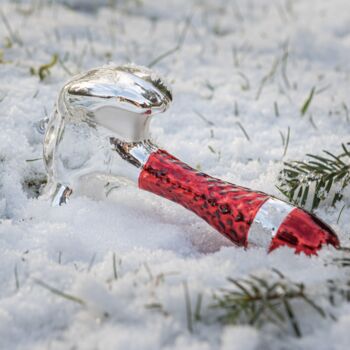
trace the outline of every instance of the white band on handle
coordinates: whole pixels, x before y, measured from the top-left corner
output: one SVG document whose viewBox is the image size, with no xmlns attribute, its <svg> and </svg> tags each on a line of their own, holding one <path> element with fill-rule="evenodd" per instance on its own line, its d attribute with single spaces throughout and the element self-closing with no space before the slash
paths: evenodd
<svg viewBox="0 0 350 350">
<path fill-rule="evenodd" d="M 262 247 L 266 247 L 266 249 L 270 246 L 272 238 L 275 236 L 280 226 L 284 220 L 290 213 L 295 207 L 285 202 L 275 198 L 271 197 L 260 207 L 257 213 L 249 230 L 248 235 L 248 245 L 254 245 Z"/>
</svg>

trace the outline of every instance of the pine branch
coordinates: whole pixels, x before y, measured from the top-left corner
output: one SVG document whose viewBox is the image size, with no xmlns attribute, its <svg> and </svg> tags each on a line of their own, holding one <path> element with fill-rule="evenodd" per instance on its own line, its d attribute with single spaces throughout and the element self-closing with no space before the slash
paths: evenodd
<svg viewBox="0 0 350 350">
<path fill-rule="evenodd" d="M 248 324 L 259 328 L 267 323 L 272 323 L 285 330 L 285 326 L 289 326 L 293 329 L 295 336 L 302 337 L 302 331 L 298 322 L 297 314 L 293 311 L 293 304 L 296 299 L 310 307 L 322 317 L 326 316 L 325 312 L 305 293 L 305 289 L 303 284 L 290 281 L 283 276 L 279 271 L 273 269 L 274 275 L 266 277 L 266 279 L 255 276 L 250 276 L 245 279 L 236 279 L 228 278 L 228 281 L 233 285 L 234 289 L 223 289 L 220 295 L 214 295 L 216 302 L 213 307 L 222 310 L 222 316 L 218 319 L 225 324 Z"/>
<path fill-rule="evenodd" d="M 290 202 L 303 207 L 310 200 L 312 210 L 318 207 L 322 201 L 331 198 L 332 205 L 342 199 L 342 192 L 350 183 L 350 151 L 347 147 L 350 143 L 342 144 L 342 153 L 335 155 L 328 151 L 323 151 L 326 156 L 320 156 L 311 154 L 307 154 L 308 160 L 301 162 L 302 161 L 284 162 L 284 168 L 279 175 L 279 184 L 277 187 L 281 193 L 285 195 Z"/>
</svg>

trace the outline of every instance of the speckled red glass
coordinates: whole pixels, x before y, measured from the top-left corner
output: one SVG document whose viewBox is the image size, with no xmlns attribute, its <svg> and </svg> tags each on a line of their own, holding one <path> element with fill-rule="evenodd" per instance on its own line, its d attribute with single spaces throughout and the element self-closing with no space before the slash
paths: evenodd
<svg viewBox="0 0 350 350">
<path fill-rule="evenodd" d="M 237 245 L 246 247 L 248 243 L 248 232 L 259 209 L 270 196 L 263 193 L 250 190 L 212 177 L 196 170 L 187 165 L 163 150 L 159 150 L 151 154 L 139 177 L 139 187 L 180 204 L 195 213 L 206 221 L 218 231 Z M 322 244 L 331 244 L 338 247 L 339 242 L 334 232 L 324 223 L 312 215 L 296 207 L 286 216 L 278 230 L 277 234 L 272 239 L 269 251 L 285 245 L 295 248 L 296 252 L 304 252 L 308 254 L 316 254 L 317 250 L 321 248 Z"/>
<path fill-rule="evenodd" d="M 329 226 L 313 215 L 299 208 L 296 208 L 289 213 L 280 226 L 276 234 L 271 243 L 270 250 L 271 251 L 281 246 L 287 246 L 295 248 L 296 252 L 303 252 L 309 255 L 316 254 L 323 244 L 330 244 L 336 247 L 339 247 L 339 241 L 335 233 Z"/>
<path fill-rule="evenodd" d="M 183 163 L 163 150 L 159 150 L 150 156 L 139 177 L 139 187 L 180 204 L 186 208 L 192 211 L 202 218 L 221 233 L 237 245 L 246 246 L 248 233 L 251 224 L 259 208 L 268 198 L 266 194 L 258 192 L 254 192 L 246 188 L 234 185 L 212 177 L 196 170 Z"/>
</svg>

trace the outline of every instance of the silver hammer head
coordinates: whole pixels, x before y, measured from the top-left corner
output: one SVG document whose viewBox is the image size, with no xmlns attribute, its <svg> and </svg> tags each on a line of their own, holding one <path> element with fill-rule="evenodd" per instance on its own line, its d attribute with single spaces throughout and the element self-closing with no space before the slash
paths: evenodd
<svg viewBox="0 0 350 350">
<path fill-rule="evenodd" d="M 62 195 L 66 196 L 81 178 L 90 174 L 108 174 L 134 179 L 133 171 L 127 168 L 131 165 L 113 160 L 113 151 L 119 151 L 121 147 L 129 152 L 137 145 L 144 145 L 141 150 L 145 154 L 145 149 L 153 146 L 148 142 L 149 136 L 149 124 L 152 115 L 165 111 L 169 106 L 172 100 L 171 90 L 161 77 L 147 68 L 133 65 L 107 66 L 94 69 L 77 76 L 64 85 L 60 92 L 54 112 L 51 117 L 46 131 L 44 143 L 44 160 L 49 177 L 46 194 L 53 197 L 55 204 L 60 204 L 65 201 Z"/>
<path fill-rule="evenodd" d="M 75 78 L 65 85 L 60 95 L 59 103 L 65 105 L 57 107 L 65 108 L 73 120 L 85 121 L 93 125 L 103 126 L 125 140 L 135 142 L 148 138 L 148 126 L 151 115 L 165 111 L 172 100 L 172 94 L 169 88 L 158 75 L 146 68 L 132 65 L 113 67 L 108 66 L 91 70 Z"/>
</svg>

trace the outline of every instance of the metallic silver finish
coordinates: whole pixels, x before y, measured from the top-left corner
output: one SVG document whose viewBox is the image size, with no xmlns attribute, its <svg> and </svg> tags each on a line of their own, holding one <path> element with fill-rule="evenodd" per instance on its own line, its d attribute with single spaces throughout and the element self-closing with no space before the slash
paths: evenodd
<svg viewBox="0 0 350 350">
<path fill-rule="evenodd" d="M 125 160 L 132 164 L 137 168 L 142 168 L 146 163 L 150 155 L 158 149 L 150 140 L 148 140 L 137 142 L 124 142 L 118 139 L 112 138 L 110 140 L 111 144 L 115 147 L 115 151 Z"/>
<path fill-rule="evenodd" d="M 121 179 L 137 184 L 138 176 L 150 154 L 158 148 L 149 141 L 149 126 L 152 115 L 165 111 L 168 107 L 172 100 L 172 93 L 164 81 L 158 75 L 146 68 L 133 65 L 123 66 L 107 66 L 91 70 L 75 77 L 61 89 L 55 108 L 46 128 L 44 143 L 44 160 L 48 175 L 48 184 L 43 197 L 53 198 L 53 205 L 59 205 L 66 202 L 70 194 L 78 189 L 82 180 L 96 176 L 110 184 L 117 183 Z M 46 121 L 39 128 L 44 129 Z"/>
<path fill-rule="evenodd" d="M 49 123 L 49 119 L 50 118 L 46 117 L 35 123 L 35 125 L 34 125 L 36 129 L 40 134 L 44 135 L 46 131 L 48 123 Z"/>
<path fill-rule="evenodd" d="M 265 201 L 265 202 L 259 209 L 248 232 L 248 245 L 256 245 L 268 249 L 271 243 L 272 238 L 274 237 L 278 230 L 280 226 L 286 217 L 295 207 L 287 203 L 276 198 L 272 197 Z"/>
<path fill-rule="evenodd" d="M 72 191 L 69 187 L 59 184 L 57 184 L 56 190 L 53 194 L 52 199 L 52 205 L 54 206 L 58 206 L 64 204 L 66 204 L 68 200 L 70 195 L 71 195 Z"/>
</svg>

